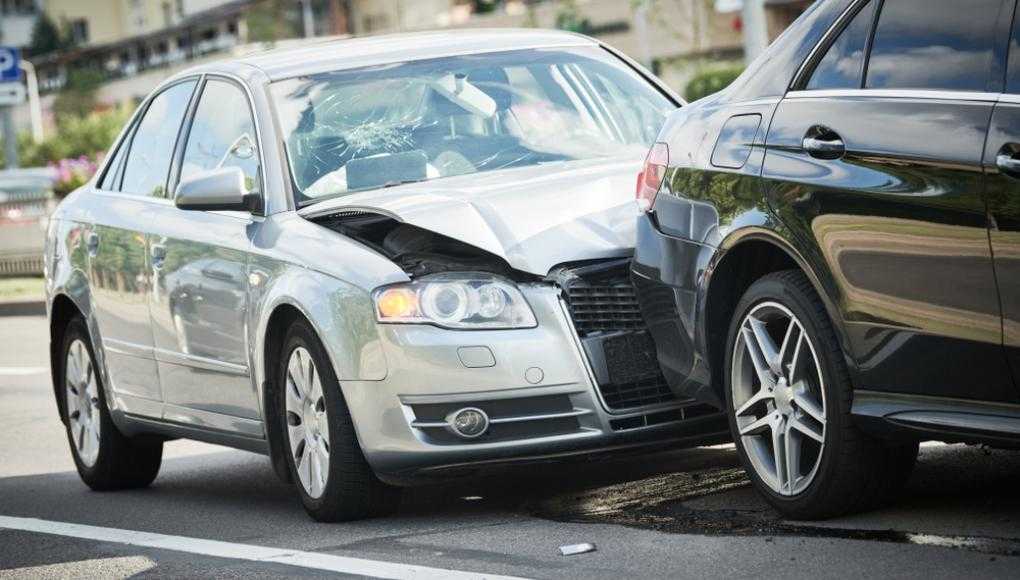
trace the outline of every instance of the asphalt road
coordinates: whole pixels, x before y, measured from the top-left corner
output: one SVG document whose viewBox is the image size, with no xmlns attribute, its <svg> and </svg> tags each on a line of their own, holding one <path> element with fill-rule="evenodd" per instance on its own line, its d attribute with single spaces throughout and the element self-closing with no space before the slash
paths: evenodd
<svg viewBox="0 0 1020 580">
<path fill-rule="evenodd" d="M 904 497 L 881 511 L 820 523 L 783 522 L 748 488 L 730 447 L 664 451 L 654 454 L 525 469 L 410 491 L 395 516 L 347 524 L 314 524 L 304 513 L 294 490 L 276 480 L 265 457 L 186 441 L 168 443 L 161 474 L 150 489 L 115 493 L 92 493 L 77 479 L 49 385 L 45 319 L 38 317 L 0 317 L 0 577 L 268 577 L 333 575 L 342 570 L 377 576 L 453 577 L 454 571 L 536 578 L 831 577 L 1020 578 L 1020 453 L 958 446 L 926 445 Z M 596 544 L 596 552 L 561 557 L 558 546 L 584 542 Z"/>
</svg>

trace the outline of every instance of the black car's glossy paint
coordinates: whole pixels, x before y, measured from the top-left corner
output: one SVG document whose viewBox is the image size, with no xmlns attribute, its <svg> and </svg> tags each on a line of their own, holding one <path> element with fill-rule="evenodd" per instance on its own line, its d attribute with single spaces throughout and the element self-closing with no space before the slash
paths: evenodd
<svg viewBox="0 0 1020 580">
<path fill-rule="evenodd" d="M 666 179 L 650 213 L 640 218 L 633 275 L 665 375 L 677 392 L 722 407 L 721 367 L 732 307 L 756 277 L 775 270 L 799 268 L 809 276 L 831 316 L 860 404 L 853 407 L 864 423 L 909 430 L 913 436 L 999 443 L 1020 437 L 1020 158 L 1020 98 L 1002 92 L 1020 72 L 1020 44 L 1013 40 L 1009 75 L 1005 58 L 1015 1 L 1003 0 L 996 20 L 996 48 L 989 54 L 988 92 L 936 91 L 803 90 L 813 69 L 835 37 L 866 4 L 857 0 L 819 1 L 728 89 L 674 113 L 659 136 L 671 153 Z M 1001 157 L 1017 160 L 1014 171 Z"/>
</svg>

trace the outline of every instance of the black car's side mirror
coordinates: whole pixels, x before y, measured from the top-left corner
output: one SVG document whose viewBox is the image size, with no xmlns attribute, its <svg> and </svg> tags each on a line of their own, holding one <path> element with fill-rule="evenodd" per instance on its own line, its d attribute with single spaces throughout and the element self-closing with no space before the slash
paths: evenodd
<svg viewBox="0 0 1020 580">
<path fill-rule="evenodd" d="M 226 210 L 244 211 L 258 213 L 262 211 L 262 200 L 259 194 L 249 192 L 245 182 L 245 175 L 239 167 L 226 167 L 198 173 L 182 180 L 177 187 L 174 199 L 176 207 L 185 210 L 198 210 L 203 211 Z"/>
</svg>

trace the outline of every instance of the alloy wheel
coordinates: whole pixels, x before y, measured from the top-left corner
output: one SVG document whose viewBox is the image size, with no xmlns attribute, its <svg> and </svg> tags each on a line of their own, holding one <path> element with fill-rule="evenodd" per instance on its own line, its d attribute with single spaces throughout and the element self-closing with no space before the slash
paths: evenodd
<svg viewBox="0 0 1020 580">
<path fill-rule="evenodd" d="M 821 367 L 813 343 L 804 326 L 790 310 L 776 302 L 763 302 L 752 309 L 741 322 L 733 348 L 731 375 L 731 397 L 737 430 L 746 454 L 757 474 L 776 494 L 792 496 L 802 492 L 811 484 L 820 464 L 825 443 L 826 405 Z"/>
<path fill-rule="evenodd" d="M 299 480 L 308 496 L 316 499 L 322 496 L 325 489 L 329 471 L 330 451 L 328 415 L 320 377 L 310 353 L 304 347 L 297 347 L 291 353 L 287 367 L 285 404 L 289 443 Z"/>
<path fill-rule="evenodd" d="M 93 363 L 85 343 L 81 340 L 74 340 L 69 346 L 65 363 L 65 394 L 67 418 L 75 452 L 82 463 L 90 468 L 96 463 L 100 446 L 100 404 L 97 380 Z"/>
</svg>

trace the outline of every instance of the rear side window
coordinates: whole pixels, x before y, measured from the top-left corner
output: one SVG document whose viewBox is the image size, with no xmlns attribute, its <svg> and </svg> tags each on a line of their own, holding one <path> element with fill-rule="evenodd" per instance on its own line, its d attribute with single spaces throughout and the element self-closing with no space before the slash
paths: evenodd
<svg viewBox="0 0 1020 580">
<path fill-rule="evenodd" d="M 882 6 L 867 67 L 866 88 L 883 89 L 931 89 L 980 92 L 988 90 L 1000 63 L 996 53 L 998 21 L 1005 4 L 1002 0 L 885 0 Z"/>
<path fill-rule="evenodd" d="M 832 89 L 860 89 L 869 34 L 874 18 L 874 7 L 877 2 L 871 0 L 862 7 L 853 19 L 830 46 L 824 56 L 815 69 L 806 87 L 809 90 Z"/>
<path fill-rule="evenodd" d="M 167 178 L 178 133 L 196 83 L 192 81 L 187 81 L 169 87 L 153 99 L 139 124 L 131 141 L 131 146 L 123 173 L 121 192 L 147 196 L 164 197 Z"/>
<path fill-rule="evenodd" d="M 127 135 L 122 141 L 99 184 L 99 189 L 109 191 L 118 191 L 118 180 L 122 164 L 128 148 L 128 143 L 131 135 Z"/>
</svg>

